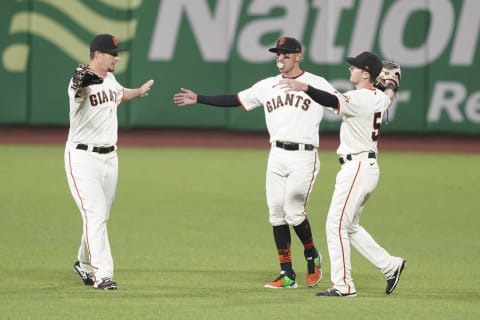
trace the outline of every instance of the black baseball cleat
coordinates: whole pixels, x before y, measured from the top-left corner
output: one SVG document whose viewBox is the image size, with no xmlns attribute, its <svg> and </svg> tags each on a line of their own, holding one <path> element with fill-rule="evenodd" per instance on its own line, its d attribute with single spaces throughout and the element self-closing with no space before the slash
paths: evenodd
<svg viewBox="0 0 480 320">
<path fill-rule="evenodd" d="M 94 285 L 94 282 L 91 275 L 81 269 L 79 261 L 76 261 L 73 266 L 73 269 L 76 274 L 81 278 L 85 286 L 86 285 Z"/>
<path fill-rule="evenodd" d="M 111 279 L 109 278 L 105 278 L 101 280 L 101 281 L 94 284 L 93 288 L 101 290 L 117 290 L 118 288 L 117 283 Z"/>
<path fill-rule="evenodd" d="M 406 264 L 406 260 L 402 260 L 402 262 L 398 268 L 394 273 L 393 275 L 388 278 L 387 279 L 386 294 L 390 294 L 394 291 L 397 286 L 402 272 Z"/>
<path fill-rule="evenodd" d="M 348 293 L 344 293 L 334 288 L 330 288 L 325 291 L 316 293 L 316 296 L 327 297 L 354 297 L 357 295 L 356 292 Z"/>
</svg>

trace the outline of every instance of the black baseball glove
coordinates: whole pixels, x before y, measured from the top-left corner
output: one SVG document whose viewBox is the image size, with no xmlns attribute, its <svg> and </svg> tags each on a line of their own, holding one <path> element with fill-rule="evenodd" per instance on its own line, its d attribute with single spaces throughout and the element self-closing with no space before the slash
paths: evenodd
<svg viewBox="0 0 480 320">
<path fill-rule="evenodd" d="M 99 84 L 103 83 L 103 78 L 102 78 L 89 69 L 88 65 L 79 64 L 77 68 L 75 70 L 73 75 L 72 80 L 71 88 L 75 90 L 83 88 L 89 86 L 93 84 Z"/>
<path fill-rule="evenodd" d="M 400 83 L 401 75 L 401 68 L 399 64 L 395 62 L 391 61 L 382 61 L 383 67 L 381 72 L 374 83 L 375 87 L 383 91 L 389 88 L 397 91 L 399 87 Z M 392 81 L 386 81 L 390 79 Z"/>
</svg>

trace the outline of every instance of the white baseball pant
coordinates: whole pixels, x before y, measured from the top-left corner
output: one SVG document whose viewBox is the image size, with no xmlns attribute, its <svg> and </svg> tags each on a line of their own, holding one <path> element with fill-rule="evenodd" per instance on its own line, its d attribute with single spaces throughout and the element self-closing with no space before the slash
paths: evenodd
<svg viewBox="0 0 480 320">
<path fill-rule="evenodd" d="M 345 161 L 337 175 L 335 187 L 326 221 L 326 232 L 331 268 L 331 278 L 334 288 L 344 293 L 352 293 L 356 292 L 352 277 L 352 270 L 350 256 L 350 244 L 377 268 L 387 276 L 393 273 L 401 262 L 401 258 L 392 256 L 374 240 L 370 234 L 359 224 L 360 216 L 368 199 L 375 189 L 378 183 L 380 171 L 376 159 L 368 159 L 366 153 L 352 157 L 352 161 Z"/>
<path fill-rule="evenodd" d="M 83 222 L 83 229 L 80 246 L 78 252 L 78 259 L 83 270 L 92 274 L 97 281 L 104 278 L 113 278 L 113 272 L 114 266 L 108 237 L 107 224 L 114 199 L 118 178 L 118 160 L 116 151 L 106 154 L 102 154 L 77 149 L 75 144 L 67 143 L 65 154 L 65 166 L 68 183 L 73 198 L 79 209 Z"/>
<path fill-rule="evenodd" d="M 274 226 L 289 224 L 289 225 L 296 226 L 302 223 L 305 219 L 307 202 L 320 168 L 320 163 L 316 149 L 312 150 L 285 150 L 272 145 L 269 156 L 266 175 L 266 190 L 267 202 L 269 210 L 269 221 Z"/>
</svg>

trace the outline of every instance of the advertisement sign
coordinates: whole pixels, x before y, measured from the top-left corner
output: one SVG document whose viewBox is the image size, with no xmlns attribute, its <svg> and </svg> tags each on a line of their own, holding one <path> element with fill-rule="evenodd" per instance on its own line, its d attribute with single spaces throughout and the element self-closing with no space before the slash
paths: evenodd
<svg viewBox="0 0 480 320">
<path fill-rule="evenodd" d="M 0 80 L 4 91 L 0 99 L 0 124 L 41 125 L 68 125 L 67 85 L 76 64 L 89 62 L 89 42 L 98 33 L 114 34 L 128 50 L 120 55 L 121 59 L 116 71 L 117 79 L 127 87 L 137 87 L 150 78 L 156 79 L 148 98 L 135 100 L 119 107 L 121 127 L 154 127 L 223 128 L 235 130 L 265 131 L 263 110 L 259 109 L 246 113 L 239 108 L 232 109 L 198 106 L 179 108 L 173 104 L 172 97 L 182 87 L 205 94 L 235 93 L 252 85 L 257 81 L 277 74 L 275 55 L 267 51 L 280 36 L 296 37 L 303 45 L 302 69 L 323 76 L 342 92 L 352 89 L 345 57 L 355 55 L 362 51 L 373 51 L 386 60 L 392 60 L 402 65 L 402 83 L 395 103 L 390 109 L 383 130 L 391 132 L 423 132 L 480 133 L 480 87 L 473 71 L 480 68 L 480 1 L 474 0 L 183 0 L 147 1 L 143 0 L 41 0 L 19 1 L 8 0 L 1 3 L 2 17 L 0 24 Z M 320 130 L 338 131 L 339 118 L 327 112 Z"/>
</svg>

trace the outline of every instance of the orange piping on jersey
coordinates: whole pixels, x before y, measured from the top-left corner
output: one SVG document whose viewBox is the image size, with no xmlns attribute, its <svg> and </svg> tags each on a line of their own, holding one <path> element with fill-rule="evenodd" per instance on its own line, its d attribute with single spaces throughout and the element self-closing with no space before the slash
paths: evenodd
<svg viewBox="0 0 480 320">
<path fill-rule="evenodd" d="M 235 95 L 240 104 L 240 106 L 243 110 L 243 111 L 247 112 L 248 111 L 244 105 L 243 104 L 240 98 L 238 93 Z"/>
<path fill-rule="evenodd" d="M 312 174 L 310 182 L 307 193 L 304 203 L 304 215 L 306 215 L 306 208 L 308 200 L 313 184 L 315 176 L 315 171 L 317 159 L 317 152 L 315 152 L 315 161 L 313 167 Z"/>
<path fill-rule="evenodd" d="M 71 162 L 71 154 L 72 153 L 68 152 L 69 162 L 70 175 L 72 179 L 77 195 L 81 205 L 81 210 L 85 220 L 85 238 L 87 245 L 87 249 L 89 258 L 89 262 L 91 266 L 92 264 L 91 253 L 88 235 L 88 219 L 84 205 L 73 174 Z"/>
<path fill-rule="evenodd" d="M 352 190 L 356 181 L 361 165 L 361 161 L 359 161 L 357 170 L 355 174 L 355 176 L 349 189 L 349 191 L 343 207 L 342 212 L 340 218 L 338 232 L 339 241 L 341 246 L 342 255 L 343 269 L 343 279 L 344 283 L 348 289 L 348 293 L 350 293 L 351 288 L 350 287 L 346 282 L 346 272 L 345 259 L 344 246 L 342 241 L 341 232 L 343 219 L 346 207 Z"/>
</svg>

